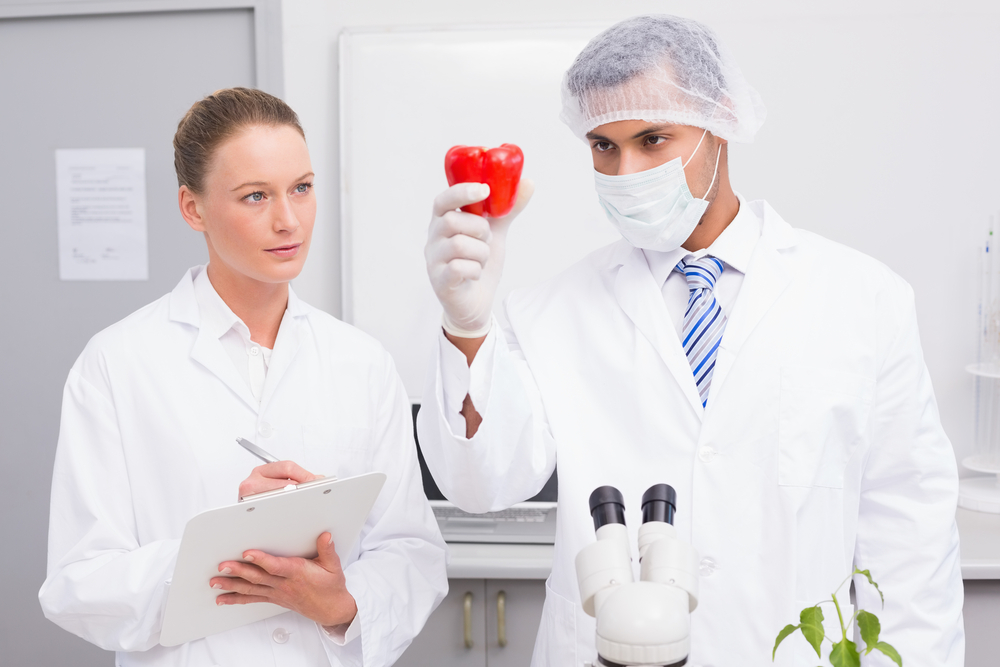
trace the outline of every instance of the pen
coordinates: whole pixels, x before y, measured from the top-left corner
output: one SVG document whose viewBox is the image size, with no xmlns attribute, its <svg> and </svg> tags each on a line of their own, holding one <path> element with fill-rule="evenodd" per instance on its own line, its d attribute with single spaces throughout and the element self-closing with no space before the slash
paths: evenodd
<svg viewBox="0 0 1000 667">
<path fill-rule="evenodd" d="M 236 441 L 240 445 L 255 456 L 267 463 L 279 462 L 279 459 L 251 442 L 243 438 L 237 438 Z"/>
</svg>

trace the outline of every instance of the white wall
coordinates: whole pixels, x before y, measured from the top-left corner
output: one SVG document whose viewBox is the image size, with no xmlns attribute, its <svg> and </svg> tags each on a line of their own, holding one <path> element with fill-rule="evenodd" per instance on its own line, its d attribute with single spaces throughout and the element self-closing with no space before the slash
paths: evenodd
<svg viewBox="0 0 1000 667">
<path fill-rule="evenodd" d="M 284 0 L 286 100 L 300 113 L 308 134 L 320 196 L 319 218 L 311 259 L 295 287 L 306 300 L 335 314 L 340 314 L 339 248 L 337 39 L 342 28 L 354 26 L 437 26 L 582 21 L 612 22 L 637 13 L 666 11 L 707 21 L 720 33 L 767 104 L 769 117 L 754 144 L 732 149 L 732 181 L 749 198 L 767 198 L 791 224 L 817 232 L 879 258 L 910 282 L 915 289 L 926 358 L 935 384 L 944 424 L 961 458 L 972 451 L 973 381 L 961 368 L 975 359 L 976 263 L 975 248 L 989 215 L 1000 211 L 996 195 L 1000 168 L 994 157 L 1000 138 L 996 110 L 1000 105 L 1000 3 L 983 0 L 954 0 L 947 4 L 928 1 L 845 0 L 823 6 L 791 0 L 684 2 L 565 0 L 509 0 L 503 3 L 475 3 L 452 0 L 391 0 L 356 2 L 340 0 Z M 419 140 L 401 108 L 399 124 L 384 131 L 398 134 L 401 141 Z M 566 159 L 587 159 L 584 153 Z"/>
</svg>

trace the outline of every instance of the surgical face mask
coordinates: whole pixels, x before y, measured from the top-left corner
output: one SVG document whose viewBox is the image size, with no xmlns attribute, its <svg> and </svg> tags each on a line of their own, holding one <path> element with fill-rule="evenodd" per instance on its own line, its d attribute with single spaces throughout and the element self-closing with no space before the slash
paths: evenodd
<svg viewBox="0 0 1000 667">
<path fill-rule="evenodd" d="M 694 198 L 687 186 L 684 169 L 697 152 L 705 136 L 706 131 L 688 160 L 682 164 L 679 157 L 652 169 L 629 175 L 607 175 L 595 173 L 596 188 L 599 200 L 613 226 L 635 247 L 659 251 L 671 251 L 680 247 L 692 233 L 709 205 L 708 200 Z M 711 192 L 717 173 L 721 149 L 720 145 L 713 178 L 704 196 Z"/>
</svg>

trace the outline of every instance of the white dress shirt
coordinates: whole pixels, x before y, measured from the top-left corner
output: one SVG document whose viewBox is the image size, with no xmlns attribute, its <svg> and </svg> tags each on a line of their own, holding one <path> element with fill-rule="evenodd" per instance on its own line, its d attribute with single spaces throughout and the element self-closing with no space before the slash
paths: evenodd
<svg viewBox="0 0 1000 667">
<path fill-rule="evenodd" d="M 713 243 L 707 248 L 691 252 L 681 248 L 667 252 L 642 250 L 656 283 L 660 285 L 665 305 L 679 335 L 683 332 L 683 320 L 690 292 L 685 276 L 673 270 L 682 259 L 699 258 L 709 255 L 722 261 L 725 267 L 713 291 L 715 297 L 726 316 L 730 316 L 741 286 L 751 257 L 761 233 L 761 221 L 745 204 L 743 198 L 738 195 L 741 205 L 736 216 Z"/>
<path fill-rule="evenodd" d="M 195 297 L 205 326 L 217 337 L 242 378 L 247 384 L 258 403 L 260 402 L 267 371 L 273 350 L 253 341 L 248 327 L 229 307 L 219 295 L 211 283 L 207 268 L 194 279 Z"/>
</svg>

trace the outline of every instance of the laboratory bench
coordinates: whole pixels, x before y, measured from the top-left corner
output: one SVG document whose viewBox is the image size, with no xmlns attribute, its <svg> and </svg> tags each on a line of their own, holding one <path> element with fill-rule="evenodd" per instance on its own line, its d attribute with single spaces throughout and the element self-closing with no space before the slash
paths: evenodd
<svg viewBox="0 0 1000 667">
<path fill-rule="evenodd" d="M 480 578 L 489 579 L 546 579 L 551 569 L 553 546 L 545 544 L 498 544 L 452 543 L 448 545 L 449 551 L 448 575 L 450 579 Z M 961 567 L 963 580 L 1000 580 L 1000 515 L 959 508 L 956 515 L 961 539 Z"/>
<path fill-rule="evenodd" d="M 428 622 L 425 628 L 397 664 L 406 667 L 434 664 L 443 667 L 489 667 L 524 666 L 529 664 L 545 596 L 544 581 L 552 568 L 553 546 L 541 544 L 496 544 L 450 543 L 448 573 L 450 584 L 449 594 Z M 1000 636 L 995 632 L 1000 625 L 1000 514 L 990 514 L 959 508 L 957 518 L 961 541 L 961 567 L 965 585 L 966 667 L 992 667 L 1000 650 Z"/>
</svg>

